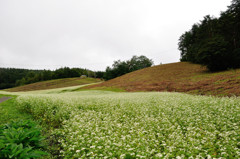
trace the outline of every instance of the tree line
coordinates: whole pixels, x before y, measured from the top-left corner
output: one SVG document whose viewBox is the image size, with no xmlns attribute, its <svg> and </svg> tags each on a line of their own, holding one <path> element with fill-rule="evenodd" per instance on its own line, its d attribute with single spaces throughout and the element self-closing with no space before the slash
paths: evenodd
<svg viewBox="0 0 240 159">
<path fill-rule="evenodd" d="M 148 67 L 150 67 L 154 64 L 152 60 L 143 55 L 138 56 L 134 55 L 131 59 L 125 61 L 117 60 L 113 62 L 112 66 L 107 66 L 105 70 L 106 71 L 99 71 L 95 72 L 95 74 L 96 78 L 100 78 L 105 80 L 109 80 L 123 75 L 134 71 Z"/>
<path fill-rule="evenodd" d="M 109 80 L 123 75 L 127 73 L 128 73 L 141 69 L 152 66 L 153 65 L 153 61 L 145 56 L 141 55 L 142 56 L 134 56 L 129 60 L 124 61 L 118 60 L 113 63 L 112 67 L 107 67 L 105 72 L 103 73 L 103 77 L 105 80 Z"/>
<path fill-rule="evenodd" d="M 209 16 L 209 15 L 205 16 L 203 20 L 198 23 L 194 24 L 190 30 L 186 32 L 180 37 L 178 46 L 181 53 L 181 61 L 186 61 L 190 62 L 204 65 L 211 71 L 219 71 L 234 68 L 240 68 L 240 0 L 232 0 L 231 4 L 226 11 L 221 13 L 219 18 Z"/>
<path fill-rule="evenodd" d="M 147 67 L 148 67 L 152 66 L 153 62 L 153 61 L 142 55 L 143 56 L 133 56 L 130 60 L 124 61 L 119 61 L 121 60 L 114 61 L 112 67 L 107 66 L 106 71 L 92 71 L 87 69 L 77 68 L 73 68 L 65 67 L 57 69 L 53 71 L 49 70 L 31 70 L 27 69 L 7 68 L 0 68 L 0 89 L 4 89 L 27 84 L 48 80 L 65 78 L 80 77 L 81 75 L 85 75 L 88 77 L 99 78 L 107 80 L 114 78 L 133 71 Z"/>
<path fill-rule="evenodd" d="M 36 82 L 49 80 L 56 79 L 64 78 L 79 77 L 82 75 L 86 75 L 89 77 L 96 77 L 96 76 L 95 72 L 87 69 L 63 67 L 64 68 L 60 68 L 53 71 L 49 70 L 31 70 L 27 69 L 7 68 L 0 68 L 0 89 L 10 88 L 12 87 L 19 86 Z"/>
</svg>

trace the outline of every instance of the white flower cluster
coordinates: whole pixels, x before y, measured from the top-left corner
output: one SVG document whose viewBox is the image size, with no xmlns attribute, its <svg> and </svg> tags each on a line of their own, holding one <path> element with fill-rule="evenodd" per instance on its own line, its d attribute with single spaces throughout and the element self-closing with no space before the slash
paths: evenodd
<svg viewBox="0 0 240 159">
<path fill-rule="evenodd" d="M 60 134 L 65 137 L 58 139 L 62 147 L 61 156 L 65 158 L 210 158 L 240 158 L 240 98 L 222 98 L 195 96 L 178 93 L 158 93 L 154 92 L 148 93 L 112 93 L 101 91 L 82 91 L 79 92 L 55 94 L 35 95 L 25 95 L 18 97 L 17 102 L 20 108 L 31 113 L 35 116 L 53 125 L 60 124 L 63 126 L 54 132 Z"/>
</svg>

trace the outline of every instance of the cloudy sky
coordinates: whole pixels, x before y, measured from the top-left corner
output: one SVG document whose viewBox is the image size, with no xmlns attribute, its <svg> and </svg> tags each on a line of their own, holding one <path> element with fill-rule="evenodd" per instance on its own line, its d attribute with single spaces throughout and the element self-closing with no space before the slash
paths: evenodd
<svg viewBox="0 0 240 159">
<path fill-rule="evenodd" d="M 180 57 L 180 53 L 177 48 L 178 39 L 184 32 L 189 30 L 193 24 L 202 20 L 204 16 L 209 14 L 218 17 L 221 11 L 225 11 L 232 0 L 126 0 L 20 0 L 0 0 L 0 67 L 30 68 L 35 69 L 54 69 L 66 66 L 88 68 L 94 70 L 105 70 L 106 66 L 111 66 L 114 60 L 128 60 L 134 55 L 144 55 L 153 60 L 155 64 L 165 63 L 178 62 Z"/>
</svg>

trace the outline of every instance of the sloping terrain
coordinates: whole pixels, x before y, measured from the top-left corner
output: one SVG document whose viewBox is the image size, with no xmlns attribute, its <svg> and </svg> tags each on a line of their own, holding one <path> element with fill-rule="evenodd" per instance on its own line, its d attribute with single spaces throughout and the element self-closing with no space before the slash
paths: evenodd
<svg viewBox="0 0 240 159">
<path fill-rule="evenodd" d="M 99 89 L 112 87 L 113 88 L 117 88 L 132 92 L 133 91 L 160 91 L 181 92 L 185 92 L 189 93 L 207 95 L 230 96 L 234 95 L 239 96 L 240 94 L 240 69 L 214 73 L 208 72 L 206 68 L 200 65 L 183 62 L 176 63 L 166 64 L 147 68 L 133 72 L 127 74 L 117 78 L 99 84 L 86 87 L 84 88 Z"/>
<path fill-rule="evenodd" d="M 58 88 L 74 86 L 87 84 L 99 82 L 101 81 L 100 79 L 92 78 L 65 78 L 63 79 L 59 79 L 46 81 L 40 82 L 35 83 L 22 86 L 8 89 L 5 90 L 7 91 L 14 92 L 25 91 L 42 90 Z"/>
</svg>

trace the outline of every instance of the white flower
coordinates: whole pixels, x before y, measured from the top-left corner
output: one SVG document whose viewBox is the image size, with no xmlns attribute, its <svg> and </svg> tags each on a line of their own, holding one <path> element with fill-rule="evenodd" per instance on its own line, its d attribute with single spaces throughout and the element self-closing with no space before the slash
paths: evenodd
<svg viewBox="0 0 240 159">
<path fill-rule="evenodd" d="M 161 158 L 163 155 L 160 153 L 158 153 L 154 156 Z"/>
</svg>

